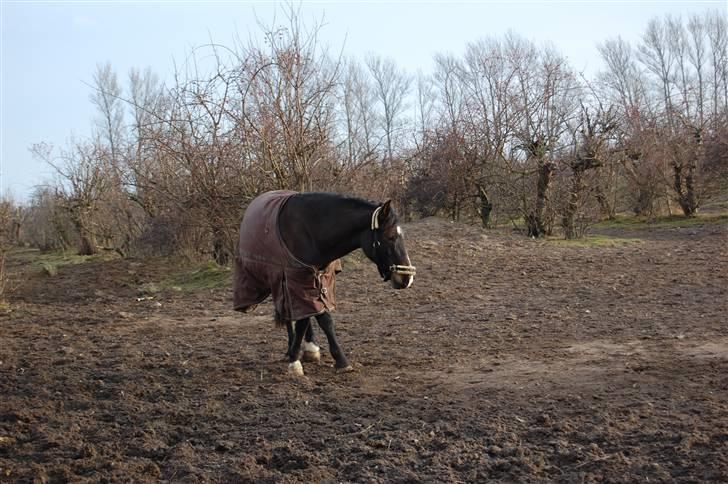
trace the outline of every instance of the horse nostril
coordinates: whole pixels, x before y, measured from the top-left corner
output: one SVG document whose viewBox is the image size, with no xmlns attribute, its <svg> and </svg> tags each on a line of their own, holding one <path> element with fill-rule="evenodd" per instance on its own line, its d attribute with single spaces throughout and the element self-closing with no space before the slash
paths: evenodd
<svg viewBox="0 0 728 484">
<path fill-rule="evenodd" d="M 405 289 L 411 286 L 413 280 L 413 276 L 404 276 L 397 274 L 392 276 L 391 283 L 393 288 L 398 289 Z"/>
</svg>

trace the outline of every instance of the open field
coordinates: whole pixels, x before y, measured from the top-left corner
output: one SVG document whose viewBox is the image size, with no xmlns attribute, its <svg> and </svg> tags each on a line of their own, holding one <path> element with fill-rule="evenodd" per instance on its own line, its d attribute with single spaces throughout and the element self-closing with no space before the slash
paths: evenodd
<svg viewBox="0 0 728 484">
<path fill-rule="evenodd" d="M 395 291 L 379 281 L 375 267 L 356 255 L 347 259 L 337 282 L 338 309 L 334 315 L 341 345 L 356 367 L 352 373 L 336 373 L 327 354 L 320 365 L 304 364 L 306 377 L 296 380 L 284 374 L 285 331 L 273 325 L 271 304 L 263 304 L 251 316 L 232 312 L 227 272 L 206 265 L 191 273 L 174 261 L 101 259 L 62 264 L 24 252 L 11 258 L 10 267 L 20 280 L 9 302 L 13 310 L 0 316 L 0 482 L 109 481 L 267 482 L 552 480 L 573 481 L 727 481 L 728 472 L 728 222 L 722 218 L 687 224 L 668 223 L 646 226 L 623 223 L 597 228 L 598 236 L 581 243 L 529 240 L 504 230 L 489 231 L 432 218 L 406 225 L 408 248 L 419 273 L 411 290 Z"/>
</svg>

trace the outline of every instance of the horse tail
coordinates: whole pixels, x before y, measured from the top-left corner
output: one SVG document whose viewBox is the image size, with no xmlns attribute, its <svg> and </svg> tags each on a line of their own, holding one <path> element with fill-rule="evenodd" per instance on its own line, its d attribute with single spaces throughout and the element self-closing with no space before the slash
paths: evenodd
<svg viewBox="0 0 728 484">
<path fill-rule="evenodd" d="M 286 320 L 284 320 L 282 316 L 278 310 L 275 310 L 274 318 L 276 327 L 281 327 L 286 326 Z"/>
</svg>

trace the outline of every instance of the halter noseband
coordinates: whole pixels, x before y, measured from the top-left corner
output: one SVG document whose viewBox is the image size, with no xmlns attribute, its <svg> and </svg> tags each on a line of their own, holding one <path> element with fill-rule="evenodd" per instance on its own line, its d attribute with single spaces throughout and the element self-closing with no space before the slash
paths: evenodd
<svg viewBox="0 0 728 484">
<path fill-rule="evenodd" d="M 378 206 L 373 213 L 371 223 L 371 229 L 374 235 L 373 240 L 373 248 L 375 255 L 378 248 L 381 244 L 376 234 L 376 230 L 379 229 L 379 225 L 378 216 L 383 206 Z M 416 267 L 411 265 L 392 265 L 388 267 L 390 275 L 393 274 L 405 275 L 414 277 L 416 274 Z M 389 278 L 384 274 L 380 274 L 387 280 Z"/>
</svg>

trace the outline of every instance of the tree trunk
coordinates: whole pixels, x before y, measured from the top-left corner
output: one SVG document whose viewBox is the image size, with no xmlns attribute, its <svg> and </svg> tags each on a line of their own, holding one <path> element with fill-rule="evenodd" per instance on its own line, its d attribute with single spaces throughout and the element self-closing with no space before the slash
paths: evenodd
<svg viewBox="0 0 728 484">
<path fill-rule="evenodd" d="M 219 228 L 215 228 L 213 231 L 213 257 L 216 263 L 220 266 L 225 266 L 228 264 L 230 257 L 230 253 L 225 242 L 225 235 L 223 230 Z"/>
<path fill-rule="evenodd" d="M 549 201 L 549 190 L 555 167 L 554 163 L 541 160 L 539 160 L 539 176 L 537 186 L 537 196 L 534 211 L 527 215 L 526 220 L 528 231 L 528 235 L 532 237 L 539 237 L 543 235 L 547 235 L 547 227 L 545 221 L 545 211 Z"/>
<path fill-rule="evenodd" d="M 697 165 L 693 158 L 686 167 L 678 163 L 673 164 L 674 178 L 674 188 L 677 194 L 677 201 L 686 217 L 692 217 L 696 215 L 698 210 L 698 198 L 696 192 L 695 173 Z M 685 173 L 683 177 L 683 170 Z"/>
<path fill-rule="evenodd" d="M 72 217 L 72 221 L 78 233 L 79 239 L 79 244 L 78 255 L 95 255 L 98 251 L 96 237 L 88 228 L 83 215 L 73 214 Z"/>
<path fill-rule="evenodd" d="M 615 206 L 612 200 L 604 193 L 604 189 L 599 185 L 597 185 L 595 195 L 600 207 L 602 214 L 606 216 L 608 220 L 615 220 Z"/>
<path fill-rule="evenodd" d="M 224 247 L 224 244 L 219 240 L 215 240 L 213 243 L 213 256 L 215 261 L 218 265 L 223 266 L 227 265 L 229 259 L 229 255 L 227 251 Z"/>
<path fill-rule="evenodd" d="M 569 200 L 562 221 L 562 225 L 564 229 L 565 238 L 571 240 L 579 237 L 582 235 L 576 226 L 575 220 L 579 205 L 579 203 L 584 186 L 583 179 L 582 180 L 583 170 L 578 168 L 573 170 L 572 181 L 572 186 L 569 195 Z"/>
<path fill-rule="evenodd" d="M 637 186 L 637 196 L 634 205 L 632 209 L 635 215 L 640 216 L 645 216 L 651 219 L 654 214 L 654 203 L 656 196 L 651 188 L 638 183 Z"/>
<path fill-rule="evenodd" d="M 94 239 L 93 235 L 85 231 L 81 232 L 79 229 L 79 248 L 78 255 L 95 255 L 97 252 L 97 248 Z"/>
<path fill-rule="evenodd" d="M 493 204 L 484 188 L 478 184 L 478 189 L 480 202 L 480 206 L 478 211 L 484 228 L 488 228 L 490 225 L 490 218 L 493 208 Z"/>
</svg>

